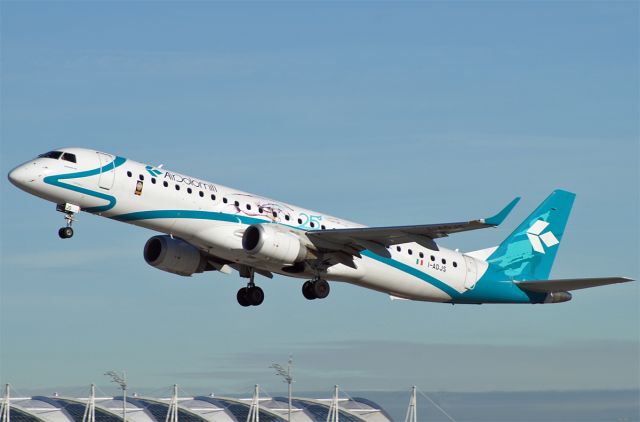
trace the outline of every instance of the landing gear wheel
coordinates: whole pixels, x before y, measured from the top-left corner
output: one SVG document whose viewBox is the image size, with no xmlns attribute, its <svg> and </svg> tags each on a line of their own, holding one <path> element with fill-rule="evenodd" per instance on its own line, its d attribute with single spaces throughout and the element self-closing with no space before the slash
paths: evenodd
<svg viewBox="0 0 640 422">
<path fill-rule="evenodd" d="M 313 300 L 317 298 L 314 293 L 313 290 L 313 282 L 311 281 L 307 281 L 303 284 L 302 288 L 302 292 L 304 297 L 308 300 Z"/>
<path fill-rule="evenodd" d="M 261 288 L 257 286 L 253 286 L 253 287 L 248 288 L 247 297 L 249 301 L 249 303 L 253 306 L 258 306 L 263 303 L 264 299 L 264 293 L 262 289 Z"/>
<path fill-rule="evenodd" d="M 330 288 L 329 284 L 326 280 L 320 279 L 313 281 L 313 290 L 314 294 L 318 299 L 322 299 L 326 298 L 329 294 L 330 292 Z"/>
<path fill-rule="evenodd" d="M 241 266 L 240 271 L 240 276 L 244 278 L 249 278 L 249 281 L 246 287 L 240 289 L 237 294 L 237 300 L 240 305 L 244 307 L 253 306 L 258 306 L 263 303 L 265 295 L 262 289 L 255 285 L 255 272 L 254 268 Z"/>
<path fill-rule="evenodd" d="M 237 295 L 237 300 L 240 305 L 244 307 L 247 307 L 251 305 L 250 301 L 249 303 L 248 291 L 249 289 L 245 287 L 238 290 Z"/>
<path fill-rule="evenodd" d="M 72 237 L 74 233 L 72 228 L 70 227 L 62 227 L 64 228 L 60 228 L 58 232 L 59 237 L 63 239 L 70 238 Z"/>
</svg>

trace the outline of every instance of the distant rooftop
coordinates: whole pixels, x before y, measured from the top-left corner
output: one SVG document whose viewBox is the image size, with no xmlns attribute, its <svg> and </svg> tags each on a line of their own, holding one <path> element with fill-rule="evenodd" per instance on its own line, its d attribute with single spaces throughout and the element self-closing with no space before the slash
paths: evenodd
<svg viewBox="0 0 640 422">
<path fill-rule="evenodd" d="M 57 396 L 36 396 L 32 397 L 11 397 L 10 402 L 10 422 L 81 422 L 89 399 Z M 183 422 L 246 422 L 251 406 L 251 399 L 244 399 L 213 396 L 198 396 L 194 397 L 179 397 L 177 403 L 178 421 Z M 160 398 L 127 396 L 126 417 L 128 422 L 165 422 L 172 398 Z M 350 422 L 392 422 L 391 417 L 379 406 L 370 400 L 358 398 L 339 398 L 339 421 Z M 294 397 L 292 401 L 291 422 L 326 422 L 332 399 L 318 399 Z M 123 396 L 95 397 L 95 422 L 123 422 Z M 288 420 L 288 399 L 284 397 L 261 397 L 259 401 L 259 418 L 261 422 L 280 422 Z"/>
</svg>

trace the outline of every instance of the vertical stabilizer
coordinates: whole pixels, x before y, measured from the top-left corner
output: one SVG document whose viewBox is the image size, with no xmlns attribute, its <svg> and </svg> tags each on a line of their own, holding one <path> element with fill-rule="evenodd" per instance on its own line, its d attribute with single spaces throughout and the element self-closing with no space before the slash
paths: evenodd
<svg viewBox="0 0 640 422">
<path fill-rule="evenodd" d="M 507 237 L 487 259 L 493 270 L 503 272 L 507 279 L 518 280 L 537 280 L 548 279 L 549 275 L 565 230 L 566 225 L 576 194 L 567 191 L 555 190 L 542 202 L 540 206 L 522 222 L 512 234 Z"/>
</svg>

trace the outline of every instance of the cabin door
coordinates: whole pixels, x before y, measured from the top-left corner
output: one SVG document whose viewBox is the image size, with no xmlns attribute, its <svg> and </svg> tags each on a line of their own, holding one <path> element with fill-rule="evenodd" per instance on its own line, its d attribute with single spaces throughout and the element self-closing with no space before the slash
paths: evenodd
<svg viewBox="0 0 640 422">
<path fill-rule="evenodd" d="M 100 161 L 100 167 L 99 186 L 100 188 L 108 190 L 112 188 L 114 184 L 115 176 L 114 156 L 98 152 L 98 156 Z"/>
</svg>

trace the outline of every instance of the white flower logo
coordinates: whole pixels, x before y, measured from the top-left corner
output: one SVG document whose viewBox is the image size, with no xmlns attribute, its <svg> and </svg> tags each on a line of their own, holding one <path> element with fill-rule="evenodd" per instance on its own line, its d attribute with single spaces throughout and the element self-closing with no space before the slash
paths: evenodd
<svg viewBox="0 0 640 422">
<path fill-rule="evenodd" d="M 542 233 L 547 227 L 549 223 L 541 220 L 537 220 L 530 228 L 526 233 L 532 246 L 535 251 L 540 253 L 545 254 L 545 246 L 548 248 L 553 246 L 559 244 L 559 241 L 551 231 L 549 231 Z"/>
</svg>

